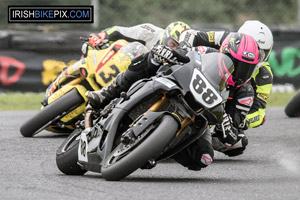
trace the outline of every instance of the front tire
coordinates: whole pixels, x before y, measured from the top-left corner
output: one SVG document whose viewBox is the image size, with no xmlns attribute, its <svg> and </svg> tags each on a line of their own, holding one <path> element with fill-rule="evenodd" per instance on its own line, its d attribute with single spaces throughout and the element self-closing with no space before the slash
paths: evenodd
<svg viewBox="0 0 300 200">
<path fill-rule="evenodd" d="M 300 115 L 300 89 L 292 98 L 288 103 L 285 108 L 285 112 L 288 117 L 299 117 Z"/>
<path fill-rule="evenodd" d="M 61 144 L 56 153 L 56 163 L 59 170 L 63 173 L 67 175 L 82 175 L 86 173 L 88 171 L 81 169 L 81 167 L 77 164 L 78 160 L 78 152 L 79 140 L 78 136 L 81 134 L 81 130 L 77 129 Z"/>
<path fill-rule="evenodd" d="M 148 137 L 137 146 L 124 155 L 118 155 L 118 151 L 122 143 L 114 149 L 112 153 L 105 160 L 101 169 L 102 177 L 110 181 L 116 181 L 122 179 L 147 163 L 148 160 L 158 157 L 176 133 L 178 127 L 178 123 L 172 116 L 167 115 L 162 118 L 160 123 Z"/>
<path fill-rule="evenodd" d="M 76 89 L 74 89 L 62 96 L 52 103 L 48 105 L 41 110 L 33 117 L 21 126 L 20 130 L 21 134 L 25 137 L 31 137 L 38 133 L 40 131 L 47 127 L 51 121 L 60 115 L 83 103 L 84 101 L 83 99 Z"/>
</svg>

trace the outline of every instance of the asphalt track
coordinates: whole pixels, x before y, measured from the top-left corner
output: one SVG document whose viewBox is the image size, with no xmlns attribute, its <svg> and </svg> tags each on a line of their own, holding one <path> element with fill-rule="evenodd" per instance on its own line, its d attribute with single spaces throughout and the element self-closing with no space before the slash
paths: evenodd
<svg viewBox="0 0 300 200">
<path fill-rule="evenodd" d="M 59 135 L 44 131 L 33 138 L 23 138 L 19 132 L 19 128 L 24 121 L 33 115 L 35 111 L 8 111 L 0 112 L 0 152 L 1 156 L 0 163 L 0 199 L 119 199 L 145 199 L 212 199 L 251 200 L 256 199 L 289 200 L 300 199 L 300 119 L 290 119 L 285 116 L 282 108 L 268 108 L 267 113 L 267 123 L 260 128 L 247 130 L 249 144 L 245 153 L 238 157 L 230 158 L 220 153 L 216 153 L 214 164 L 198 172 L 190 171 L 174 162 L 161 163 L 151 170 L 138 170 L 120 182 L 111 182 L 103 180 L 100 174 L 90 172 L 83 176 L 65 176 L 57 169 L 55 159 L 55 152 L 60 143 L 64 140 L 65 136 Z"/>
</svg>

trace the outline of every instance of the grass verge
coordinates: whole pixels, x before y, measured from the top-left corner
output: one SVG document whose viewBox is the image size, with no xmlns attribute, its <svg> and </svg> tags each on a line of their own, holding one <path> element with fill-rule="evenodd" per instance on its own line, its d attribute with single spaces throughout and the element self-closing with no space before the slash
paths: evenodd
<svg viewBox="0 0 300 200">
<path fill-rule="evenodd" d="M 28 93 L 17 92 L 9 93 L 11 92 L 7 93 L 0 93 L 0 109 L 1 111 L 6 110 L 39 110 L 41 107 L 41 102 L 43 101 L 44 97 L 44 93 L 37 93 L 27 92 Z"/>
<path fill-rule="evenodd" d="M 285 93 L 279 92 L 275 92 L 271 93 L 271 94 L 268 101 L 267 107 L 285 107 L 290 100 L 296 93 L 296 91 L 292 92 L 288 92 L 290 93 L 284 92 Z"/>
<path fill-rule="evenodd" d="M 0 96 L 0 111 L 9 110 L 39 110 L 41 107 L 41 103 L 44 98 L 44 93 L 35 93 L 29 92 L 27 93 L 15 92 L 13 93 L 1 93 Z M 288 93 L 284 93 L 276 92 L 271 94 L 268 103 L 268 107 L 284 107 L 293 96 L 294 96 L 295 92 Z"/>
</svg>

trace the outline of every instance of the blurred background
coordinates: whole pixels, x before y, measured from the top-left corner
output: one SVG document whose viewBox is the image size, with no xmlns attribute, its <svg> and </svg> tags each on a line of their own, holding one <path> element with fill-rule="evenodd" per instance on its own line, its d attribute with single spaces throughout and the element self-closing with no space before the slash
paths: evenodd
<svg viewBox="0 0 300 200">
<path fill-rule="evenodd" d="M 158 26 L 165 26 L 171 22 L 179 19 L 189 24 L 197 26 L 202 25 L 211 25 L 214 27 L 217 25 L 241 26 L 245 20 L 252 19 L 258 19 L 268 25 L 296 27 L 300 25 L 299 10 L 299 0 L 210 0 L 166 0 L 162 1 L 144 0 L 143 1 L 137 0 L 123 1 L 125 0 L 88 0 L 84 1 L 80 0 L 42 0 L 1 0 L 0 5 L 1 12 L 0 15 L 0 23 L 2 28 L 24 29 L 42 29 L 42 26 L 50 26 L 47 24 L 37 26 L 34 24 L 7 24 L 7 6 L 12 5 L 94 5 L 96 22 L 93 24 L 83 26 L 86 28 L 97 30 L 105 28 L 113 25 L 132 26 L 138 24 L 147 22 L 152 23 Z M 60 24 L 56 25 L 52 25 L 54 29 L 81 29 L 83 25 L 77 24 Z"/>
<path fill-rule="evenodd" d="M 103 29 L 116 25 L 125 26 L 131 26 L 143 23 L 150 23 L 164 28 L 171 22 L 180 20 L 189 24 L 192 28 L 204 31 L 217 30 L 223 30 L 236 31 L 247 20 L 258 20 L 269 26 L 273 33 L 274 39 L 274 47 L 270 59 L 270 64 L 273 71 L 275 84 L 288 89 L 300 87 L 300 0 L 184 0 L 166 0 L 162 1 L 144 0 L 132 0 L 128 1 L 120 0 L 63 0 L 0 0 L 0 91 L 33 91 L 38 92 L 43 91 L 59 73 L 69 63 L 79 59 L 81 54 L 80 49 L 81 45 L 80 36 L 87 36 L 93 32 L 99 32 Z M 26 5 L 30 6 L 45 5 L 94 5 L 94 23 L 8 23 L 8 9 L 9 5 Z"/>
</svg>

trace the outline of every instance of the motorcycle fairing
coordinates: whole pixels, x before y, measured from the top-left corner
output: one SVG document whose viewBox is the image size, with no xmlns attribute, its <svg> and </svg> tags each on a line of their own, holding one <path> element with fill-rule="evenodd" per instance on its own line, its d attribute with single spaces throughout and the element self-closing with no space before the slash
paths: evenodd
<svg viewBox="0 0 300 200">
<path fill-rule="evenodd" d="M 120 127 L 116 125 L 122 124 L 122 120 L 128 120 L 129 116 L 128 117 L 129 112 L 135 108 L 139 104 L 149 97 L 153 97 L 153 96 L 158 94 L 167 93 L 174 90 L 178 90 L 181 94 L 185 95 L 190 89 L 190 83 L 195 69 L 200 71 L 202 68 L 202 61 L 196 53 L 194 52 L 188 54 L 192 61 L 182 66 L 176 65 L 171 67 L 172 72 L 168 75 L 164 76 L 164 78 L 160 77 L 152 77 L 149 81 L 145 82 L 141 81 L 137 84 L 136 84 L 127 92 L 126 99 L 124 98 L 118 103 L 109 115 L 105 118 L 101 118 L 98 123 L 100 128 L 98 129 L 99 133 L 96 135 L 92 133 L 90 135 L 98 138 L 99 143 L 97 149 L 97 154 L 99 155 L 100 159 L 99 159 L 87 160 L 88 163 L 98 161 L 99 165 L 101 165 L 100 160 L 105 160 L 108 155 L 113 149 L 115 139 L 119 136 L 118 131 Z M 145 126 L 135 127 L 135 135 L 139 135 L 143 130 L 145 130 L 150 123 L 144 123 Z M 95 153 L 94 148 L 95 145 L 93 145 L 93 151 L 88 147 L 90 144 L 87 139 L 87 150 L 91 150 L 86 152 L 89 159 L 89 155 Z M 164 113 L 155 113 L 156 117 L 160 116 Z M 156 112 L 149 112 L 147 118 L 151 115 Z M 82 152 L 81 146 L 79 146 L 79 151 L 77 152 Z M 84 166 L 84 162 L 80 161 L 78 162 Z M 156 119 L 153 114 L 152 122 Z M 214 80 L 208 79 L 209 83 Z M 218 91 L 220 96 L 222 91 Z M 127 130 L 122 130 L 121 133 L 122 133 Z M 193 57 L 197 57 L 196 59 Z M 93 139 L 92 137 L 89 139 Z"/>
</svg>

